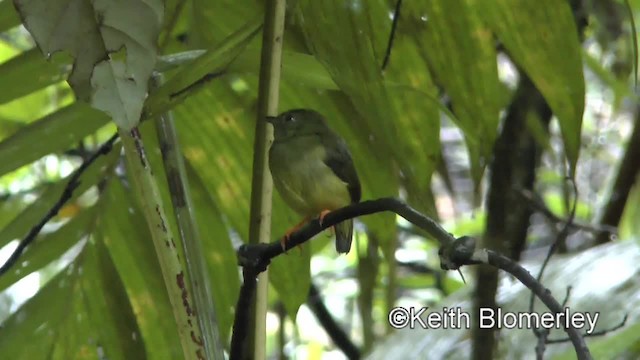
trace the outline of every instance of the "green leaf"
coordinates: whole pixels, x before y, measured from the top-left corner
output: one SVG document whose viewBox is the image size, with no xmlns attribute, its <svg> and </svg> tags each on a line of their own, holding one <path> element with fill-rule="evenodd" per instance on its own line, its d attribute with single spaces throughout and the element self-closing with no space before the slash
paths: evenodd
<svg viewBox="0 0 640 360">
<path fill-rule="evenodd" d="M 69 82 L 79 99 L 90 101 L 93 106 L 108 113 L 118 126 L 128 130 L 137 125 L 140 119 L 143 103 L 148 91 L 147 83 L 155 65 L 156 55 L 155 43 L 163 16 L 163 3 L 159 0 L 116 2 L 104 0 L 89 2 L 78 0 L 51 0 L 46 2 L 30 0 L 13 0 L 27 28 L 43 53 L 48 57 L 59 51 L 65 51 L 75 59 L 72 73 L 69 77 Z M 76 21 L 68 21 L 69 16 Z"/>
<path fill-rule="evenodd" d="M 86 309 L 91 327 L 97 338 L 93 341 L 102 349 L 103 357 L 110 359 L 146 359 L 144 340 L 141 335 L 132 307 L 119 274 L 116 269 L 103 242 L 96 241 L 86 245 L 87 266 L 82 267 L 81 289 L 83 302 Z"/>
<path fill-rule="evenodd" d="M 261 27 L 261 22 L 256 18 L 245 24 L 238 30 L 213 49 L 208 51 L 186 66 L 184 66 L 159 88 L 150 95 L 145 105 L 145 118 L 154 117 L 169 110 L 185 99 L 187 95 L 192 95 L 193 91 L 186 91 L 188 88 L 197 84 L 197 82 L 224 70 L 238 55 L 253 38 L 258 32 Z"/>
<path fill-rule="evenodd" d="M 494 40 L 492 34 L 482 23 L 474 2 L 466 0 L 409 2 L 407 12 L 414 19 L 415 37 L 424 58 L 428 60 L 431 69 L 437 82 L 443 86 L 445 91 L 450 98 L 455 115 L 454 119 L 465 135 L 471 161 L 472 176 L 477 186 L 484 170 L 490 159 L 498 123 L 500 107 L 498 94 L 500 89 Z M 420 14 L 426 14 L 427 20 L 421 21 Z"/>
<path fill-rule="evenodd" d="M 3 32 L 7 30 L 16 26 L 20 25 L 20 20 L 11 0 L 0 0 L 0 32 Z"/>
<path fill-rule="evenodd" d="M 313 56 L 306 54 L 293 51 L 284 50 L 282 54 L 282 71 L 281 76 L 283 80 L 291 83 L 314 88 L 328 90 L 338 90 L 338 87 L 324 67 Z M 252 46 L 249 46 L 228 67 L 228 71 L 232 72 L 258 74 L 259 70 L 260 48 Z"/>
<path fill-rule="evenodd" d="M 105 124 L 108 120 L 104 113 L 95 110 L 81 103 L 76 103 L 63 108 L 39 120 L 24 127 L 12 136 L 0 142 L 0 158 L 4 160 L 0 161 L 0 176 L 38 159 L 45 155 L 66 149 L 72 144 L 76 143 Z"/>
<path fill-rule="evenodd" d="M 518 0 L 498 0 L 487 3 L 477 2 L 477 9 L 485 19 L 487 24 L 496 34 L 513 60 L 522 68 L 540 91 L 558 119 L 564 142 L 565 150 L 573 175 L 579 154 L 581 127 L 584 108 L 585 88 L 581 55 L 581 46 L 571 9 L 567 1 L 545 0 L 538 1 Z"/>
<path fill-rule="evenodd" d="M 22 53 L 1 64 L 0 67 L 0 76 L 6 84 L 11 84 L 11 86 L 5 86 L 0 94 L 0 104 L 2 104 L 29 94 L 35 91 L 63 80 L 64 68 L 64 64 L 60 64 L 53 61 L 46 61 L 38 50 L 34 49 Z"/>
<path fill-rule="evenodd" d="M 619 225 L 619 235 L 621 239 L 636 239 L 636 241 L 640 242 L 640 206 L 637 205 L 640 204 L 640 182 L 636 182 L 629 194 Z"/>
<path fill-rule="evenodd" d="M 98 220 L 97 233 L 105 244 L 124 285 L 137 320 L 147 351 L 148 359 L 182 358 L 183 354 L 179 340 L 176 326 L 163 280 L 159 275 L 161 271 L 144 217 L 132 198 L 119 179 L 114 178 L 107 186 L 103 195 L 105 202 L 103 212 Z"/>
<path fill-rule="evenodd" d="M 190 181 L 190 188 L 197 221 L 203 243 L 210 278 L 212 282 L 211 287 L 221 339 L 225 342 L 229 337 L 230 330 L 233 323 L 234 312 L 230 310 L 235 307 L 239 293 L 240 283 L 236 255 L 229 237 L 229 231 L 224 224 L 223 216 L 207 189 L 204 183 L 190 164 L 186 161 L 187 175 Z"/>
</svg>

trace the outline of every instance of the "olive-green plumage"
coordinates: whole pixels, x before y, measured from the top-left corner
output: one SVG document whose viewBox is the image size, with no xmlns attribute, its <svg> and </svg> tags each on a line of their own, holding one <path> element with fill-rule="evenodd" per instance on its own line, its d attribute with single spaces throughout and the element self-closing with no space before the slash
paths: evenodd
<svg viewBox="0 0 640 360">
<path fill-rule="evenodd" d="M 287 204 L 303 216 L 314 216 L 325 210 L 334 210 L 359 201 L 361 194 L 360 184 L 351 155 L 344 140 L 330 129 L 322 115 L 312 110 L 302 109 L 294 109 L 268 119 L 274 126 L 274 141 L 269 152 L 269 164 L 275 187 Z M 335 226 L 336 240 L 336 250 L 340 253 L 348 253 L 351 246 L 353 230 L 353 220 L 347 220 Z"/>
</svg>

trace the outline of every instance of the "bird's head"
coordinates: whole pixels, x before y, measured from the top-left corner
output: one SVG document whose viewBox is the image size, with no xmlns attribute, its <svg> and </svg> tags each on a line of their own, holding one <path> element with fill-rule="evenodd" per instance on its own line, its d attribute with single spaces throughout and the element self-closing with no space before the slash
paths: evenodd
<svg viewBox="0 0 640 360">
<path fill-rule="evenodd" d="M 282 140 L 293 137 L 315 134 L 320 134 L 329 131 L 324 118 L 321 114 L 313 110 L 307 109 L 294 109 L 282 113 L 275 117 L 267 117 L 266 121 L 274 125 L 274 136 L 275 140 Z"/>
</svg>

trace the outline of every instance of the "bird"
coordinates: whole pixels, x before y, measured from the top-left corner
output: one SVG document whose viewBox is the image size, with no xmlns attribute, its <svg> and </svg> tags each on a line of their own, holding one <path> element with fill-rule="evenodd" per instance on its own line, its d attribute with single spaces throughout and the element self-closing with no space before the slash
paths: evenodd
<svg viewBox="0 0 640 360">
<path fill-rule="evenodd" d="M 315 215 L 320 215 L 320 224 L 323 218 L 328 212 L 361 201 L 361 186 L 351 154 L 344 139 L 329 128 L 323 115 L 312 109 L 292 109 L 272 118 L 268 116 L 266 120 L 274 126 L 274 140 L 269 150 L 269 166 L 275 188 L 288 206 L 304 217 L 303 221 L 287 232 L 281 243 L 284 249 L 290 234 Z M 335 247 L 338 253 L 348 253 L 351 247 L 353 232 L 353 219 L 348 219 L 334 226 L 336 240 Z"/>
</svg>

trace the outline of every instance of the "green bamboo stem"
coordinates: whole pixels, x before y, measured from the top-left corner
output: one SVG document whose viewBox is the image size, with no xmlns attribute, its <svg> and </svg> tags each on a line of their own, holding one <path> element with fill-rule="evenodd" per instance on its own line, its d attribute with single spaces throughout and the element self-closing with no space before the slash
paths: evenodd
<svg viewBox="0 0 640 360">
<path fill-rule="evenodd" d="M 268 150 L 273 139 L 273 128 L 264 120 L 267 115 L 276 116 L 278 111 L 279 89 L 286 0 L 268 0 L 265 9 L 258 98 L 258 106 L 255 133 L 249 236 L 249 244 L 266 243 L 271 240 L 271 220 L 273 183 L 268 168 Z M 255 299 L 253 306 L 253 321 L 248 338 L 249 349 L 254 349 L 252 359 L 266 359 L 266 317 L 267 303 L 268 273 L 264 272 L 259 275 Z"/>
<path fill-rule="evenodd" d="M 196 321 L 194 312 L 190 305 L 189 293 L 185 279 L 185 274 L 182 268 L 170 225 L 167 219 L 158 187 L 152 173 L 138 128 L 134 128 L 130 131 L 119 130 L 129 167 L 129 174 L 133 184 L 134 191 L 138 196 L 146 221 L 151 233 L 154 246 L 160 265 L 162 274 L 174 314 L 185 360 L 205 359 L 200 329 L 192 324 Z"/>
<path fill-rule="evenodd" d="M 201 238 L 198 230 L 184 162 L 180 149 L 172 112 L 169 111 L 160 117 L 155 123 L 165 167 L 165 175 L 167 180 L 186 263 L 190 288 L 192 292 L 195 304 L 195 312 L 200 330 L 207 359 L 224 359 L 223 347 L 220 337 L 214 303 L 215 300 L 212 295 Z M 155 74 L 152 81 L 152 87 L 156 88 L 162 84 L 163 78 L 161 74 Z"/>
</svg>

